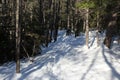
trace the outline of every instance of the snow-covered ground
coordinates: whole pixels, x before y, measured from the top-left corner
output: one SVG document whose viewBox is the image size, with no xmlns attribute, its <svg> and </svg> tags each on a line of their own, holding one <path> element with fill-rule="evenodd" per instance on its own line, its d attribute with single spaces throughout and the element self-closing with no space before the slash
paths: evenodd
<svg viewBox="0 0 120 80">
<path fill-rule="evenodd" d="M 47 48 L 43 48 L 43 50 L 42 55 L 39 55 L 35 57 L 35 61 L 32 63 L 26 60 L 21 60 L 21 73 L 17 74 L 15 72 L 15 63 L 13 62 L 7 63 L 2 66 L 0 66 L 0 80 L 120 80 L 120 45 L 118 45 L 116 41 L 114 41 L 113 48 L 110 50 L 107 48 L 102 44 L 104 36 L 105 35 L 100 35 L 100 43 L 98 47 L 95 35 L 96 37 L 96 33 L 93 31 L 90 32 L 89 49 L 86 48 L 85 43 L 85 37 L 83 33 L 82 35 L 76 38 L 75 39 L 74 35 L 68 36 L 65 35 L 65 31 L 61 31 L 59 32 L 58 41 L 54 43 L 50 43 L 49 47 Z"/>
</svg>

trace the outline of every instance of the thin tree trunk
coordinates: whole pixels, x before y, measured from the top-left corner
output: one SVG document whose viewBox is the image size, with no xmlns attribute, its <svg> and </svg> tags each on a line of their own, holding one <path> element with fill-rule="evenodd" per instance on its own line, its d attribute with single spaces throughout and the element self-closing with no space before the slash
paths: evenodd
<svg viewBox="0 0 120 80">
<path fill-rule="evenodd" d="M 55 14 L 56 14 L 55 17 L 55 25 L 54 38 L 54 42 L 57 41 L 58 31 L 59 23 L 60 19 L 59 15 L 60 17 L 60 0 L 59 0 L 57 4 L 56 2 L 55 8 L 56 6 L 56 10 L 57 10 Z"/>
<path fill-rule="evenodd" d="M 20 0 L 17 0 L 16 5 L 17 6 L 16 9 L 16 73 L 20 73 L 20 61 L 19 57 L 20 53 L 20 31 L 19 18 L 19 14 L 20 4 Z"/>
<path fill-rule="evenodd" d="M 89 49 L 89 9 L 86 9 L 86 13 L 87 11 L 86 16 L 86 45 Z"/>
<path fill-rule="evenodd" d="M 71 31 L 70 26 L 70 0 L 67 0 L 67 5 L 66 3 L 67 7 L 67 30 L 66 34 L 69 35 L 70 35 Z"/>
<path fill-rule="evenodd" d="M 97 14 L 97 29 L 96 36 L 97 42 L 97 46 L 99 46 L 99 31 L 98 33 L 99 29 L 99 11 Z"/>
<path fill-rule="evenodd" d="M 53 23 L 55 22 L 50 19 L 50 28 L 49 26 L 50 30 L 50 41 L 52 41 L 53 33 L 53 26 L 54 24 Z M 53 0 L 51 0 L 51 5 L 50 3 L 51 6 L 50 8 L 51 12 L 50 14 L 53 18 L 53 14 L 54 8 L 53 9 L 54 5 Z"/>
<path fill-rule="evenodd" d="M 70 32 L 70 17 L 68 13 L 67 18 L 67 33 L 69 36 Z"/>
</svg>

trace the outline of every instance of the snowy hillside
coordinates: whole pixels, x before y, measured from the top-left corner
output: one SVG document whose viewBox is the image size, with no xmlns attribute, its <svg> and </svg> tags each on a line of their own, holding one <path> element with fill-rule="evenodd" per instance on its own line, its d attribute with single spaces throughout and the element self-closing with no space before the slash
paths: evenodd
<svg viewBox="0 0 120 80">
<path fill-rule="evenodd" d="M 96 33 L 93 31 L 90 32 L 90 37 L 89 44 L 90 48 L 88 49 L 86 48 L 85 43 L 85 37 L 83 33 L 82 35 L 76 38 L 75 39 L 74 35 L 68 36 L 65 35 L 65 31 L 61 31 L 59 32 L 58 41 L 54 43 L 51 43 L 48 48 L 43 48 L 43 50 L 42 55 L 35 57 L 35 61 L 32 63 L 26 60 L 27 61 L 21 61 L 21 73 L 19 74 L 15 74 L 15 63 L 13 62 L 8 63 L 3 65 L 4 66 L 0 66 L 0 80 L 120 80 L 120 44 L 119 46 L 115 40 L 114 42 L 114 47 L 110 50 L 107 48 L 102 44 L 104 35 L 100 35 L 100 44 L 98 48 L 97 46 L 96 37 Z"/>
</svg>

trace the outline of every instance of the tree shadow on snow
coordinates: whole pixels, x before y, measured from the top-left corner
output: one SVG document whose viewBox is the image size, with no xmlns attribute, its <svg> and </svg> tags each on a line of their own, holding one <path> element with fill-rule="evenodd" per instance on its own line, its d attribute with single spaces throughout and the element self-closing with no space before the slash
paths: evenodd
<svg viewBox="0 0 120 80">
<path fill-rule="evenodd" d="M 56 44 L 58 45 L 56 46 L 60 46 L 55 48 L 53 45 L 49 46 L 49 48 L 45 53 L 45 57 L 44 55 L 43 59 L 39 59 L 40 62 L 36 62 L 30 65 L 26 68 L 22 69 L 21 73 L 22 73 L 21 79 L 20 77 L 19 80 L 22 80 L 26 78 L 31 74 L 36 71 L 39 70 L 45 66 L 43 65 L 47 65 L 49 63 L 54 65 L 55 64 L 63 57 L 69 53 L 71 55 L 69 56 L 74 56 L 71 51 L 75 47 L 81 46 L 85 44 L 85 40 L 82 39 L 86 39 L 82 36 L 78 38 L 73 39 L 69 39 L 69 38 L 64 39 L 63 40 L 64 36 L 61 37 L 60 36 L 58 40 L 60 43 L 55 42 L 54 45 Z M 51 77 L 55 79 L 49 79 L 52 80 L 57 80 L 57 77 L 51 72 L 53 71 L 46 71 L 49 72 L 42 75 L 38 75 L 37 78 L 38 76 L 38 80 L 43 79 L 46 74 L 47 77 Z M 65 43 L 63 46 L 62 43 Z M 63 48 L 63 50 L 61 49 L 59 48 Z M 47 54 L 47 58 L 46 56 Z M 37 59 L 36 61 L 38 61 Z M 52 51 L 53 50 L 55 51 Z M 64 50 L 66 51 L 63 51 Z"/>
<path fill-rule="evenodd" d="M 114 80 L 116 78 L 119 80 L 120 80 L 120 74 L 115 68 L 112 64 L 113 63 L 108 60 L 106 55 L 105 54 L 105 49 L 103 44 L 102 46 L 102 54 L 106 63 L 110 68 L 111 70 L 111 75 L 112 73 L 111 78 L 111 80 Z M 112 52 L 112 54 L 110 50 L 109 55 L 113 54 L 111 55 L 115 54 Z"/>
<path fill-rule="evenodd" d="M 120 54 L 117 54 L 115 53 L 111 50 L 109 51 L 110 55 L 111 55 L 117 59 L 120 59 Z"/>
<path fill-rule="evenodd" d="M 89 48 L 92 47 L 95 40 L 96 36 L 93 36 L 92 41 L 88 41 L 90 42 Z"/>
<path fill-rule="evenodd" d="M 83 75 L 81 79 L 79 80 L 85 80 L 85 78 L 90 71 L 94 65 L 96 61 L 98 54 L 98 52 L 96 52 L 96 54 L 94 56 L 93 61 L 92 59 L 91 63 L 86 71 Z"/>
<path fill-rule="evenodd" d="M 17 80 L 23 80 L 27 77 L 34 72 L 43 68 L 45 64 L 46 65 L 49 63 L 54 62 L 54 58 L 51 57 L 50 59 L 49 57 L 44 59 L 44 56 L 43 59 L 42 59 L 39 61 L 44 60 L 41 62 L 34 62 L 26 68 L 22 69 L 21 72 L 22 76 Z M 49 76 L 49 78 L 57 78 L 56 75 L 55 77 L 53 73 L 52 75 L 52 71 L 47 71 L 48 73 L 47 74 L 45 73 L 46 76 Z M 39 75 L 37 74 L 36 80 L 39 80 L 43 78 L 44 77 L 44 73 L 43 75 Z M 28 67 L 29 67 L 29 68 L 28 69 Z M 37 79 L 38 78 L 40 79 Z"/>
</svg>

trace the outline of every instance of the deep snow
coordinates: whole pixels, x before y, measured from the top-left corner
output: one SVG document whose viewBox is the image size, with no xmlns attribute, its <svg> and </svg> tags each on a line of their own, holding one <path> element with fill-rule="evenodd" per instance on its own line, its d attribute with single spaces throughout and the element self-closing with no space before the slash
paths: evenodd
<svg viewBox="0 0 120 80">
<path fill-rule="evenodd" d="M 15 72 L 15 63 L 13 62 L 7 63 L 2 66 L 0 66 L 0 80 L 120 80 L 120 45 L 118 45 L 117 41 L 114 41 L 112 49 L 109 50 L 109 49 L 102 44 L 103 42 L 104 36 L 103 34 L 99 34 L 100 40 L 99 46 L 97 46 L 96 38 L 96 34 L 95 31 L 91 31 L 90 33 L 89 44 L 89 49 L 86 48 L 85 43 L 85 36 L 82 32 L 80 37 L 75 38 L 74 35 L 68 36 L 67 37 L 64 30 L 61 31 L 59 31 L 58 41 L 56 42 L 50 43 L 49 47 L 47 48 L 42 48 L 42 55 L 39 55 L 34 58 L 35 60 L 33 63 L 28 61 L 29 60 L 21 60 L 21 73 L 17 74 Z"/>
</svg>

